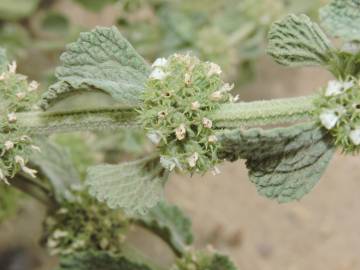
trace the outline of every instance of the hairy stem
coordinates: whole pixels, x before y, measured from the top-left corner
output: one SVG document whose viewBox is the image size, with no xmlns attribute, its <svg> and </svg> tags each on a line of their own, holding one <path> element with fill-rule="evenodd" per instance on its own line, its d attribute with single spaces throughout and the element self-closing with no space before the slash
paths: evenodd
<svg viewBox="0 0 360 270">
<path fill-rule="evenodd" d="M 135 108 L 123 107 L 111 107 L 104 108 L 50 112 L 30 112 L 17 114 L 17 122 L 20 128 L 24 129 L 31 134 L 48 134 L 61 132 L 65 132 L 89 130 L 102 130 L 133 127 L 139 127 L 137 120 L 137 112 Z M 310 120 L 313 112 L 315 108 L 313 104 L 315 96 L 306 96 L 303 97 L 246 102 L 223 104 L 220 109 L 212 113 L 209 117 L 217 128 L 228 128 L 253 127 L 280 124 Z"/>
<path fill-rule="evenodd" d="M 282 124 L 310 120 L 313 112 L 315 108 L 313 104 L 315 96 L 307 96 L 303 97 L 258 101 L 227 104 L 222 105 L 221 108 L 210 116 L 217 128 L 232 128 L 251 127 L 271 125 Z"/>
<path fill-rule="evenodd" d="M 134 109 L 123 107 L 112 107 L 108 108 L 103 108 L 80 110 L 74 110 L 50 112 L 37 112 L 17 113 L 17 124 L 23 129 L 32 134 L 48 134 L 62 132 L 66 132 L 90 130 L 107 130 L 135 125 L 137 113 Z"/>
</svg>

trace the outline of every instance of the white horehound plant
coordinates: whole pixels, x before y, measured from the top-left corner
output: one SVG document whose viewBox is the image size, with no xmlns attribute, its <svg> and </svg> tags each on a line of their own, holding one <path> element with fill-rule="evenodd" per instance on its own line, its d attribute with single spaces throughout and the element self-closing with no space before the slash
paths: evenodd
<svg viewBox="0 0 360 270">
<path fill-rule="evenodd" d="M 163 201 L 163 191 L 170 174 L 175 171 L 191 175 L 196 173 L 203 174 L 209 171 L 219 173 L 216 165 L 224 161 L 246 160 L 250 179 L 255 185 L 260 194 L 280 202 L 286 202 L 300 199 L 316 185 L 332 157 L 336 148 L 347 154 L 357 155 L 360 150 L 360 31 L 356 22 L 360 22 L 360 15 L 352 11 L 360 6 L 356 0 L 335 0 L 321 10 L 322 23 L 329 33 L 345 41 L 341 49 L 335 47 L 320 27 L 304 15 L 290 15 L 270 27 L 268 53 L 280 64 L 292 67 L 315 65 L 329 70 L 335 78 L 314 95 L 302 97 L 248 102 L 237 102 L 238 97 L 229 94 L 234 85 L 223 81 L 221 68 L 217 64 L 202 61 L 192 54 L 177 54 L 158 59 L 150 66 L 115 28 L 98 27 L 93 31 L 81 34 L 79 40 L 69 45 L 61 58 L 61 65 L 56 72 L 57 82 L 48 89 L 37 104 L 42 110 L 29 111 L 33 106 L 31 92 L 37 88 L 36 82 L 28 84 L 23 77 L 15 73 L 14 64 L 7 63 L 5 57 L 1 57 L 0 93 L 1 97 L 0 178 L 46 202 L 51 202 L 51 215 L 46 224 L 45 242 L 52 252 L 66 255 L 59 269 L 159 269 L 154 265 L 129 259 L 129 249 L 123 246 L 121 234 L 116 242 L 111 228 L 120 228 L 125 231 L 129 223 L 141 225 L 153 231 L 166 241 L 179 257 L 172 270 L 236 269 L 229 259 L 212 251 L 196 252 L 187 247 L 192 241 L 190 222 L 178 208 Z M 64 153 L 60 149 L 46 143 L 40 136 L 60 132 L 113 129 L 142 129 L 154 145 L 154 152 L 141 159 L 117 165 L 111 164 L 93 166 L 88 169 L 85 183 L 90 194 L 78 193 L 68 187 L 72 184 L 79 184 L 79 177 Z M 59 110 L 56 105 L 67 102 L 77 96 L 83 97 L 90 92 L 100 92 L 111 97 L 114 105 Z M 27 160 L 41 173 L 37 176 L 49 179 L 50 187 L 36 180 L 35 171 L 26 165 Z M 32 140 L 42 148 L 42 153 L 30 154 L 33 149 Z M 110 208 L 121 210 L 122 219 L 117 219 Z M 76 222 L 77 214 L 89 222 Z M 100 224 L 103 230 L 95 230 L 93 222 Z M 108 219 L 95 221 L 99 215 L 105 215 Z M 106 202 L 110 209 L 95 201 Z M 41 190 L 35 193 L 34 186 Z"/>
</svg>

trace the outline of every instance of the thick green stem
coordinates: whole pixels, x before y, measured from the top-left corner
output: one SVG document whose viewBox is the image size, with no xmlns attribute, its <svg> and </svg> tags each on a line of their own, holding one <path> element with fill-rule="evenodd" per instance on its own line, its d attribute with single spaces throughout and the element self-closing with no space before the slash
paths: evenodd
<svg viewBox="0 0 360 270">
<path fill-rule="evenodd" d="M 123 107 L 112 107 L 108 108 L 103 108 L 80 110 L 74 110 L 51 112 L 39 112 L 17 113 L 17 123 L 21 129 L 23 129 L 32 134 L 49 134 L 53 133 L 66 132 L 90 130 L 105 130 L 131 126 L 131 125 L 135 125 L 137 113 L 134 109 Z"/>
<path fill-rule="evenodd" d="M 313 102 L 316 96 L 306 96 L 304 97 L 258 101 L 227 104 L 222 105 L 220 109 L 209 116 L 213 121 L 214 125 L 218 128 L 230 128 L 251 127 L 282 124 L 310 120 L 313 112 L 315 108 Z"/>
<path fill-rule="evenodd" d="M 89 130 L 103 130 L 128 127 L 139 127 L 137 120 L 137 112 L 135 108 L 119 107 L 111 107 L 107 108 L 102 108 L 81 110 L 50 112 L 39 112 L 17 113 L 17 123 L 19 127 L 32 134 L 48 134 L 60 132 L 65 132 Z M 212 113 L 209 117 L 213 121 L 215 128 L 228 128 L 253 127 L 280 124 L 310 120 L 313 112 L 315 108 L 313 104 L 315 96 L 307 96 L 303 97 L 247 102 L 234 103 L 221 105 L 220 109 Z"/>
</svg>

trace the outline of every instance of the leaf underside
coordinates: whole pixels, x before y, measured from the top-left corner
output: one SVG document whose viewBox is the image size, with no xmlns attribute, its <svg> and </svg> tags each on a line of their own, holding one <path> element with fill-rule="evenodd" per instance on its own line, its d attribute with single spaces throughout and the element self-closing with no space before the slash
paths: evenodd
<svg viewBox="0 0 360 270">
<path fill-rule="evenodd" d="M 334 148 L 330 141 L 332 141 L 328 134 L 314 124 L 310 123 L 306 123 L 286 128 L 278 128 L 270 130 L 254 129 L 244 131 L 240 130 L 228 131 L 219 136 L 223 146 L 220 156 L 231 161 L 241 158 L 246 159 L 246 164 L 249 170 L 249 176 L 251 181 L 256 185 L 258 192 L 262 195 L 280 202 L 287 202 L 300 199 L 312 189 L 316 184 L 325 170 L 334 153 Z"/>
<path fill-rule="evenodd" d="M 68 45 L 66 51 L 61 55 L 60 59 L 62 65 L 56 69 L 56 76 L 59 82 L 50 87 L 49 91 L 44 94 L 40 105 L 44 108 L 68 96 L 72 92 L 76 93 L 80 91 L 97 89 L 111 95 L 117 102 L 129 105 L 136 105 L 139 101 L 140 94 L 144 91 L 144 86 L 150 72 L 150 68 L 143 58 L 139 55 L 131 45 L 120 33 L 116 27 L 107 28 L 105 27 L 98 27 L 92 31 L 81 33 L 79 39 L 75 42 Z"/>
<path fill-rule="evenodd" d="M 325 65 L 328 63 L 332 47 L 330 41 L 317 24 L 312 22 L 306 15 L 301 15 L 297 16 L 292 14 L 280 21 L 273 24 L 270 30 L 268 37 L 269 42 L 267 52 L 278 63 L 287 66 L 300 66 Z"/>
<path fill-rule="evenodd" d="M 185 251 L 185 247 L 193 243 L 193 237 L 191 229 L 191 221 L 177 206 L 169 204 L 165 202 L 159 202 L 155 207 L 151 208 L 147 214 L 139 217 L 138 216 L 137 220 L 140 224 L 154 232 L 160 236 L 164 241 L 168 242 L 177 253 L 181 254 Z"/>
<path fill-rule="evenodd" d="M 339 37 L 346 41 L 360 41 L 360 2 L 357 0 L 333 0 L 326 6 L 320 9 L 320 17 L 322 26 L 334 37 Z"/>
<path fill-rule="evenodd" d="M 115 165 L 104 165 L 94 166 L 89 168 L 86 183 L 89 187 L 89 193 L 100 201 L 105 201 L 110 208 L 121 208 L 130 216 L 146 214 L 148 210 L 156 205 L 164 197 L 163 193 L 164 185 L 168 177 L 168 173 L 162 167 L 159 161 L 159 157 L 152 157 L 136 161 Z"/>
<path fill-rule="evenodd" d="M 56 270 L 150 270 L 152 269 L 143 264 L 137 263 L 131 261 L 125 257 L 121 256 L 116 257 L 106 253 L 107 252 L 97 252 L 93 251 L 91 252 L 75 253 L 60 259 L 60 266 Z"/>
</svg>

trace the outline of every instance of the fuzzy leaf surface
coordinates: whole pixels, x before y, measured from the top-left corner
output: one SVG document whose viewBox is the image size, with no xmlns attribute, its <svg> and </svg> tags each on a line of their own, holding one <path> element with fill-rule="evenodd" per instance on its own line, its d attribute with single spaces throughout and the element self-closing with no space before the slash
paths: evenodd
<svg viewBox="0 0 360 270">
<path fill-rule="evenodd" d="M 93 251 L 91 252 L 75 253 L 71 255 L 64 257 L 60 259 L 60 265 L 56 270 L 152 270 L 147 266 L 140 263 L 133 262 L 125 257 L 121 256 L 113 256 L 105 252 L 97 252 Z"/>
<path fill-rule="evenodd" d="M 44 138 L 35 140 L 35 144 L 41 148 L 41 152 L 34 151 L 34 153 L 31 157 L 31 162 L 41 169 L 41 173 L 49 180 L 54 190 L 57 201 L 67 200 L 72 198 L 70 189 L 72 185 L 73 186 L 80 185 L 80 178 L 79 174 L 73 164 L 68 151 L 49 141 Z"/>
<path fill-rule="evenodd" d="M 159 202 L 155 207 L 151 208 L 147 214 L 137 218 L 137 221 L 145 227 L 159 235 L 163 240 L 170 244 L 173 249 L 178 253 L 182 254 L 186 246 L 190 245 L 193 241 L 193 237 L 191 229 L 191 221 L 177 206 L 169 204 L 165 202 Z"/>
<path fill-rule="evenodd" d="M 334 147 L 331 143 L 331 138 L 322 129 L 311 123 L 306 123 L 291 127 L 285 128 L 278 128 L 270 130 L 254 129 L 244 131 L 240 130 L 235 130 L 226 132 L 219 136 L 223 146 L 220 156 L 232 161 L 242 158 L 247 160 L 246 163 L 249 173 L 250 180 L 256 185 L 258 192 L 262 195 L 280 202 L 287 202 L 300 199 L 312 189 L 316 184 L 325 170 L 334 153 Z"/>
<path fill-rule="evenodd" d="M 50 88 L 50 91 L 44 95 L 43 100 L 50 102 L 54 99 L 59 100 L 68 95 L 78 91 L 91 90 L 96 89 L 111 95 L 117 102 L 129 105 L 133 105 L 139 102 L 139 95 L 143 92 L 149 72 L 149 66 L 145 61 L 135 50 L 131 45 L 120 33 L 116 27 L 107 28 L 105 27 L 98 27 L 92 31 L 81 33 L 79 39 L 75 42 L 68 45 L 66 51 L 61 55 L 60 59 L 62 65 L 56 69 L 56 77 L 60 81 Z"/>
<path fill-rule="evenodd" d="M 360 2 L 357 0 L 332 0 L 327 6 L 323 7 L 320 11 L 320 17 L 322 26 L 334 37 L 339 37 L 346 41 L 360 41 Z"/>
<path fill-rule="evenodd" d="M 328 63 L 330 57 L 332 46 L 330 41 L 317 24 L 312 22 L 306 15 L 296 15 L 290 14 L 282 20 L 273 24 L 268 35 L 269 42 L 268 47 L 268 54 L 278 63 L 287 66 L 301 66 L 324 65 Z"/>
<path fill-rule="evenodd" d="M 105 201 L 110 208 L 122 208 L 128 215 L 132 216 L 140 214 L 141 215 L 145 214 L 150 208 L 154 207 L 157 203 L 163 199 L 164 185 L 168 177 L 168 173 L 162 167 L 159 161 L 159 157 L 153 157 L 116 165 L 102 165 L 94 166 L 89 168 L 86 183 L 89 187 L 89 193 L 100 201 Z"/>
</svg>

